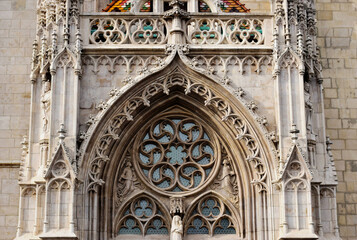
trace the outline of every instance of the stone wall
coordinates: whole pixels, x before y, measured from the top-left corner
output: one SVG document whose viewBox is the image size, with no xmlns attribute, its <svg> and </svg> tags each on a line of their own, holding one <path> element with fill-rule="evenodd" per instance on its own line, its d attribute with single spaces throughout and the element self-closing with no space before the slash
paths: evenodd
<svg viewBox="0 0 357 240">
<path fill-rule="evenodd" d="M 357 3 L 352 0 L 317 0 L 318 32 L 318 40 L 323 67 L 325 103 L 325 110 L 327 133 L 333 142 L 332 147 L 336 166 L 338 173 L 338 178 L 339 184 L 337 190 L 338 217 L 342 239 L 356 239 L 357 233 L 357 127 L 357 11 Z"/>
<path fill-rule="evenodd" d="M 318 28 L 318 40 L 322 60 L 325 92 L 325 104 L 326 126 L 330 137 L 334 144 L 332 145 L 339 181 L 337 197 L 340 229 L 342 238 L 347 240 L 356 238 L 357 234 L 357 84 L 357 21 L 356 4 L 349 0 L 317 0 Z M 21 152 L 20 144 L 23 135 L 28 134 L 30 103 L 30 84 L 29 79 L 32 45 L 35 34 L 35 16 L 36 0 L 1 0 L 0 5 L 0 234 L 0 239 L 12 239 L 16 234 L 19 189 L 17 183 L 18 168 Z M 243 1 L 249 9 L 256 10 L 267 8 L 265 1 L 257 1 L 253 7 L 252 1 Z"/>
<path fill-rule="evenodd" d="M 0 95 L 0 162 L 13 163 L 19 162 L 21 154 L 20 143 L 23 135 L 27 134 L 27 130 L 29 125 L 30 99 L 30 83 L 29 79 L 32 48 L 32 44 L 35 34 L 35 15 L 36 1 L 32 0 L 14 0 L 10 1 L 1 1 L 0 4 Z"/>
<path fill-rule="evenodd" d="M 17 178 L 18 176 L 18 167 L 0 167 L 0 234 L 0 239 L 7 240 L 11 239 L 15 236 L 18 219 L 19 190 Z"/>
<path fill-rule="evenodd" d="M 30 105 L 30 83 L 29 78 L 32 49 L 32 41 L 34 40 L 36 23 L 35 18 L 36 1 L 32 0 L 2 0 L 0 3 L 0 234 L 0 239 L 12 239 L 16 233 L 18 206 L 19 189 L 17 181 L 18 171 L 18 166 L 21 156 L 21 147 L 20 143 L 23 135 L 28 134 Z"/>
</svg>

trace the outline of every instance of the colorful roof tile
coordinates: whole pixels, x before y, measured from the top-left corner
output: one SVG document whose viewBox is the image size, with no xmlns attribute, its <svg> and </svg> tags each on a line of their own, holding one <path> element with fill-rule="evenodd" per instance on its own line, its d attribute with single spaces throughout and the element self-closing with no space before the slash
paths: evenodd
<svg viewBox="0 0 357 240">
<path fill-rule="evenodd" d="M 240 3 L 240 1 L 238 0 L 220 0 L 219 4 L 222 11 L 227 13 L 234 12 L 250 12 L 250 10 L 246 8 L 244 4 Z M 104 10 L 103 8 L 103 12 L 126 12 L 130 11 L 131 7 L 131 0 L 113 0 L 111 3 L 110 2 Z M 152 0 L 147 0 L 149 1 L 144 2 L 140 10 L 140 12 L 152 12 Z M 205 1 L 201 0 L 199 0 L 199 12 L 211 12 L 211 10 Z"/>
<path fill-rule="evenodd" d="M 109 3 L 105 9 L 102 9 L 103 12 L 126 12 L 130 11 L 131 7 L 131 0 L 115 0 L 110 3 Z"/>
<path fill-rule="evenodd" d="M 152 5 L 153 1 L 151 0 L 149 0 L 145 2 L 144 3 L 141 8 L 140 11 L 141 12 L 152 12 Z"/>
<path fill-rule="evenodd" d="M 247 9 L 245 6 L 245 4 L 240 3 L 239 0 L 221 0 L 220 3 L 220 7 L 223 12 L 228 12 L 226 13 L 235 12 L 250 12 L 250 9 Z"/>
<path fill-rule="evenodd" d="M 205 1 L 201 0 L 198 1 L 199 7 L 199 12 L 211 12 L 211 10 L 207 3 Z"/>
</svg>

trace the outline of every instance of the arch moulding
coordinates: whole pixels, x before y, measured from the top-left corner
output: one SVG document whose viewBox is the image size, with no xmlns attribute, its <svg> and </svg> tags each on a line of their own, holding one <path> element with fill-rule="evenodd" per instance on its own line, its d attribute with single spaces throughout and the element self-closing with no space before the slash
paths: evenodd
<svg viewBox="0 0 357 240">
<path fill-rule="evenodd" d="M 160 94 L 170 95 L 172 87 L 178 87 L 185 95 L 194 94 L 199 96 L 205 107 L 210 108 L 219 116 L 222 122 L 226 123 L 235 134 L 235 139 L 248 149 L 249 153 L 245 160 L 251 163 L 255 170 L 253 183 L 263 189 L 267 190 L 267 182 L 271 182 L 276 179 L 277 169 L 276 152 L 271 141 L 268 138 L 268 133 L 264 125 L 257 121 L 258 115 L 254 112 L 254 108 L 243 99 L 239 91 L 234 91 L 227 86 L 223 86 L 206 76 L 201 75 L 182 62 L 180 58 L 177 57 L 172 60 L 173 64 L 158 72 L 154 73 L 139 81 L 124 90 L 112 90 L 110 94 L 111 98 L 103 106 L 97 116 L 90 119 L 91 124 L 86 134 L 84 141 L 81 146 L 78 164 L 79 168 L 79 178 L 85 182 L 87 192 L 93 190 L 98 186 L 104 184 L 101 174 L 106 162 L 110 160 L 108 154 L 114 142 L 120 141 L 122 136 L 125 132 L 125 125 L 135 120 L 137 110 L 141 107 L 151 108 L 150 99 Z"/>
<path fill-rule="evenodd" d="M 106 184 L 108 178 L 107 174 L 113 170 L 107 170 L 116 165 L 111 162 L 121 159 L 113 156 L 118 154 L 117 148 L 119 144 L 127 144 L 128 135 L 132 134 L 131 127 L 139 117 L 141 112 L 156 108 L 157 99 L 165 99 L 165 95 L 170 96 L 166 99 L 171 99 L 176 94 L 179 99 L 187 95 L 187 99 L 192 98 L 201 105 L 200 111 L 213 113 L 215 118 L 222 123 L 229 132 L 231 140 L 235 142 L 232 146 L 241 146 L 244 150 L 243 159 L 250 172 L 246 174 L 254 192 L 252 196 L 259 201 L 264 202 L 266 209 L 258 210 L 265 214 L 265 219 L 272 218 L 272 212 L 266 210 L 271 203 L 272 183 L 277 176 L 277 162 L 275 158 L 275 150 L 269 141 L 267 132 L 263 125 L 258 122 L 254 109 L 241 98 L 241 94 L 227 90 L 228 86 L 223 86 L 216 81 L 193 70 L 188 66 L 176 55 L 169 66 L 133 84 L 124 91 L 112 90 L 110 99 L 102 105 L 102 109 L 97 116 L 91 118 L 91 125 L 81 146 L 79 161 L 79 178 L 84 184 L 82 188 L 83 204 L 90 211 L 82 211 L 89 215 L 83 219 L 94 218 L 95 223 L 87 223 L 83 230 L 87 232 L 105 232 L 98 222 L 97 214 L 90 212 L 98 208 L 99 196 L 110 189 Z M 97 236 L 86 236 L 86 239 L 97 239 Z M 266 221 L 264 229 L 267 230 L 270 223 Z M 253 227 L 249 230 L 253 235 L 255 231 Z M 261 198 L 265 200 L 258 200 L 261 192 Z M 112 183 L 110 179 L 108 184 Z"/>
</svg>

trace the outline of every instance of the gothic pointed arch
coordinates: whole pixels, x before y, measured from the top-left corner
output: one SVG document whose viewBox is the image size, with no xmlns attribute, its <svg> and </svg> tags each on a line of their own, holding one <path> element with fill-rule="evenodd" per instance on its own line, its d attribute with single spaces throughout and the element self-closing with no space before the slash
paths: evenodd
<svg viewBox="0 0 357 240">
<path fill-rule="evenodd" d="M 158 196 L 168 206 L 170 197 L 185 198 L 184 204 L 198 194 L 214 188 L 234 206 L 235 215 L 242 215 L 243 220 L 234 219 L 235 230 L 234 234 L 243 236 L 260 234 L 256 229 L 268 229 L 268 219 L 271 214 L 267 210 L 267 205 L 271 203 L 271 182 L 275 175 L 276 164 L 267 139 L 247 108 L 237 100 L 235 96 L 229 93 L 214 81 L 194 72 L 176 58 L 172 64 L 163 71 L 154 74 L 138 82 L 127 91 L 114 93 L 112 99 L 108 100 L 106 109 L 92 120 L 93 124 L 88 132 L 89 137 L 82 143 L 83 151 L 79 161 L 81 178 L 84 182 L 83 191 L 86 202 L 82 205 L 90 207 L 84 211 L 97 217 L 88 216 L 84 219 L 92 219 L 88 226 L 88 231 L 97 231 L 107 236 L 117 234 L 116 227 L 110 224 L 115 218 L 115 209 L 120 207 L 122 202 L 143 190 Z M 211 225 L 224 227 L 228 218 L 221 223 Z M 98 220 L 99 216 L 106 217 L 106 223 Z M 96 239 L 96 236 L 88 236 L 88 239 Z M 258 214 L 265 218 L 257 220 Z M 243 206 L 249 206 L 249 210 L 244 210 Z M 211 234 L 216 230 L 212 229 Z"/>
</svg>

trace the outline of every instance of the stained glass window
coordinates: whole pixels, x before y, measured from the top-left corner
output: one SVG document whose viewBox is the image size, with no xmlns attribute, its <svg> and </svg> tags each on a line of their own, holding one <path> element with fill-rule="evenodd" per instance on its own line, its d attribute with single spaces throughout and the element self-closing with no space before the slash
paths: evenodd
<svg viewBox="0 0 357 240">
<path fill-rule="evenodd" d="M 130 11 L 131 7 L 131 0 L 113 0 L 112 2 L 108 4 L 106 8 L 101 11 L 105 12 L 126 12 Z"/>
<path fill-rule="evenodd" d="M 246 8 L 244 4 L 241 3 L 237 0 L 221 0 L 219 4 L 222 11 L 225 12 L 250 12 L 250 10 Z"/>
<path fill-rule="evenodd" d="M 151 12 L 153 11 L 152 6 L 153 6 L 153 2 L 152 0 L 148 0 L 146 1 L 145 1 L 143 5 L 141 7 L 140 12 Z"/>
<path fill-rule="evenodd" d="M 205 1 L 201 0 L 198 1 L 199 7 L 199 12 L 211 12 L 211 10 L 207 3 Z"/>
</svg>

